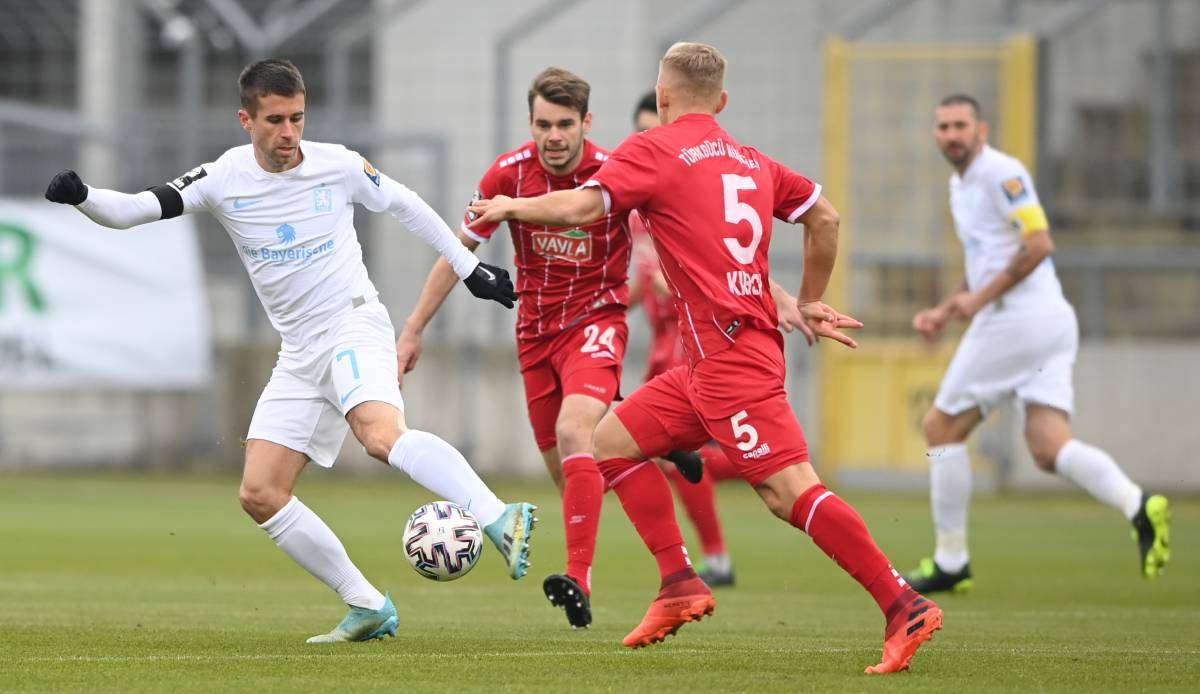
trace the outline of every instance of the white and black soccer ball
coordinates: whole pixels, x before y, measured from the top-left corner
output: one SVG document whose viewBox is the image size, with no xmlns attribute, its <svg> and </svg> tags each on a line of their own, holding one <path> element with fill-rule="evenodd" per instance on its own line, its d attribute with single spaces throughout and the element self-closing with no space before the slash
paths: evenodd
<svg viewBox="0 0 1200 694">
<path fill-rule="evenodd" d="M 403 539 L 405 553 L 410 563 L 419 574 L 435 581 L 452 581 L 466 575 L 478 561 L 483 549 L 483 533 L 477 520 L 471 512 L 451 502 L 437 501 L 422 506 L 415 510 L 408 520 L 404 530 Z"/>
</svg>

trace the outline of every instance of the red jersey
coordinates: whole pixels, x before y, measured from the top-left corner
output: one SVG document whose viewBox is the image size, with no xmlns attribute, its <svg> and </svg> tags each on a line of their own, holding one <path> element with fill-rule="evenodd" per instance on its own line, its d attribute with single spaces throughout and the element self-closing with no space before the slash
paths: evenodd
<svg viewBox="0 0 1200 694">
<path fill-rule="evenodd" d="M 645 381 L 661 372 L 678 365 L 687 363 L 687 358 L 681 347 L 677 313 L 673 296 L 665 296 L 656 289 L 654 280 L 660 269 L 659 258 L 644 222 L 636 211 L 629 214 L 629 225 L 634 242 L 633 269 L 638 279 L 640 296 L 630 296 L 631 302 L 637 302 L 642 307 L 651 330 L 652 335 Z"/>
<path fill-rule="evenodd" d="M 624 307 L 628 300 L 627 280 L 631 246 L 626 212 L 607 214 L 597 221 L 579 228 L 554 228 L 513 220 L 508 222 L 515 250 L 516 288 L 520 298 L 518 310 L 517 337 L 519 341 L 546 339 L 582 321 L 591 314 L 605 307 Z M 585 139 L 581 162 L 574 172 L 565 176 L 553 175 L 542 166 L 533 140 L 497 158 L 481 179 L 475 196 L 486 199 L 499 195 L 513 197 L 536 197 L 552 191 L 576 188 L 590 178 L 609 157 L 609 153 Z M 468 228 L 472 218 L 468 211 L 461 230 L 468 236 L 483 243 L 490 239 L 499 224 Z"/>
<path fill-rule="evenodd" d="M 676 296 L 681 338 L 693 364 L 728 348 L 743 327 L 777 330 L 777 313 L 769 288 L 768 250 L 772 232 L 772 216 L 793 223 L 818 200 L 821 187 L 751 147 L 741 145 L 708 114 L 686 114 L 670 124 L 633 135 L 623 142 L 588 183 L 602 187 L 607 214 L 621 214 L 637 208 L 644 219 L 657 249 L 665 276 Z"/>
<path fill-rule="evenodd" d="M 654 289 L 654 278 L 660 267 L 659 258 L 644 222 L 636 211 L 629 215 L 629 225 L 634 242 L 634 268 L 639 280 L 640 296 L 630 298 L 641 305 L 655 337 L 668 332 L 677 334 L 677 324 L 678 316 L 672 296 L 664 296 Z"/>
</svg>

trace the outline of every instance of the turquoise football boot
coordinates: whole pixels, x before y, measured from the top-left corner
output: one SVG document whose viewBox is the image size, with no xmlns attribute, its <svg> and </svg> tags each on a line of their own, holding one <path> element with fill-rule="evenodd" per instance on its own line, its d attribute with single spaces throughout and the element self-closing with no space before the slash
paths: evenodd
<svg viewBox="0 0 1200 694">
<path fill-rule="evenodd" d="M 376 611 L 361 607 L 351 606 L 347 615 L 331 632 L 306 639 L 308 643 L 329 643 L 360 642 L 381 639 L 385 636 L 395 636 L 398 626 L 398 616 L 389 593 L 382 607 Z"/>
<path fill-rule="evenodd" d="M 501 517 L 484 528 L 485 533 L 503 555 L 508 567 L 509 576 L 514 580 L 518 580 L 526 575 L 530 564 L 528 558 L 530 550 L 529 540 L 538 519 L 532 515 L 537 507 L 529 503 L 514 503 L 507 505 L 505 512 Z"/>
</svg>

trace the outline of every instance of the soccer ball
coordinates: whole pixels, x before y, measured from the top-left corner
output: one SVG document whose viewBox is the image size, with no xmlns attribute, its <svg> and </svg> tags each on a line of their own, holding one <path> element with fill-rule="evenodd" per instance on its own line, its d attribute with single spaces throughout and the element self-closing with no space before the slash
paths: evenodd
<svg viewBox="0 0 1200 694">
<path fill-rule="evenodd" d="M 477 563 L 483 548 L 483 534 L 476 518 L 466 509 L 447 501 L 439 501 L 420 506 L 408 519 L 403 536 L 404 549 L 409 562 L 418 573 L 427 578 L 438 581 L 452 581 L 466 575 Z"/>
</svg>

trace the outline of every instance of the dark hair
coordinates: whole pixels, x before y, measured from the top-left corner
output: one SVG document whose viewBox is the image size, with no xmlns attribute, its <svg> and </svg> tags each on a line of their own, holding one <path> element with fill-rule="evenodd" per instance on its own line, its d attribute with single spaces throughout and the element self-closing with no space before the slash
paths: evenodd
<svg viewBox="0 0 1200 694">
<path fill-rule="evenodd" d="M 974 116 L 976 120 L 982 120 L 982 110 L 978 101 L 973 97 L 964 93 L 955 93 L 945 97 L 940 101 L 939 106 L 949 106 L 966 105 L 971 107 Z"/>
<path fill-rule="evenodd" d="M 590 93 L 590 85 L 580 77 L 562 68 L 551 67 L 544 70 L 536 76 L 528 92 L 528 103 L 531 116 L 535 97 L 540 95 L 544 100 L 557 105 L 571 107 L 580 113 L 581 118 L 587 113 Z"/>
<path fill-rule="evenodd" d="M 306 91 L 301 73 L 293 63 L 285 59 L 266 59 L 249 64 L 243 69 L 238 80 L 242 107 L 252 115 L 256 112 L 259 98 L 273 94 L 286 97 L 290 97 Z"/>
<path fill-rule="evenodd" d="M 643 112 L 648 112 L 657 115 L 657 98 L 655 90 L 650 90 L 641 97 L 637 104 L 633 113 L 633 119 L 636 126 L 637 117 Z"/>
</svg>

